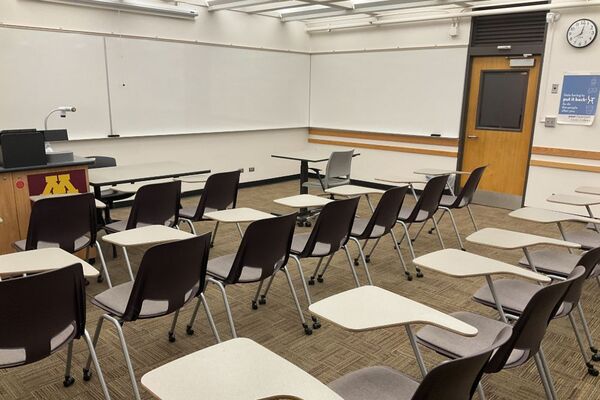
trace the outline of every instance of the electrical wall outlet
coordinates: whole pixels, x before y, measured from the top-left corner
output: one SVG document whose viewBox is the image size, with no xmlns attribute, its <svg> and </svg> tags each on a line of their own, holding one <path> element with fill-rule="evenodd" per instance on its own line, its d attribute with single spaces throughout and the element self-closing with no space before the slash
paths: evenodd
<svg viewBox="0 0 600 400">
<path fill-rule="evenodd" d="M 248 170 L 250 172 L 255 172 L 255 167 L 249 167 Z"/>
<path fill-rule="evenodd" d="M 544 121 L 545 127 L 550 128 L 555 128 L 557 123 L 557 117 L 553 116 L 547 116 Z"/>
<path fill-rule="evenodd" d="M 560 85 L 555 83 L 556 84 L 552 84 L 551 93 L 554 94 L 558 94 Z"/>
</svg>

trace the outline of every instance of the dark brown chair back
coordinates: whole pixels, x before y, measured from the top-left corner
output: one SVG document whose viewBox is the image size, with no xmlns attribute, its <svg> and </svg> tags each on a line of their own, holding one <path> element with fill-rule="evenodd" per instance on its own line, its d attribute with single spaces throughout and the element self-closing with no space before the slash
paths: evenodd
<svg viewBox="0 0 600 400">
<path fill-rule="evenodd" d="M 143 185 L 137 192 L 127 223 L 126 229 L 131 229 L 136 228 L 138 224 L 163 225 L 169 222 L 169 226 L 173 227 L 178 225 L 181 191 L 181 181 L 176 180 L 162 183 Z"/>
<path fill-rule="evenodd" d="M 86 318 L 84 279 L 82 266 L 78 263 L 61 269 L 20 278 L 0 281 L 0 319 L 2 327 L 0 329 L 0 355 L 3 351 L 14 350 L 12 360 L 4 364 L 0 363 L 0 369 L 32 363 L 45 358 L 72 340 L 84 334 Z M 6 360 L 6 356 L 0 358 Z"/>
<path fill-rule="evenodd" d="M 454 208 L 458 208 L 463 207 L 471 203 L 478 186 L 487 166 L 482 166 L 477 168 L 472 171 L 464 186 L 457 196 L 452 206 Z"/>
<path fill-rule="evenodd" d="M 432 178 L 428 181 L 419 198 L 411 214 L 405 222 L 407 223 L 411 223 L 417 220 L 423 220 L 421 212 L 423 211 L 427 213 L 426 219 L 430 218 L 434 215 L 438 208 L 445 188 L 448 180 L 448 175 L 443 175 Z"/>
<path fill-rule="evenodd" d="M 206 208 L 218 210 L 222 210 L 236 207 L 237 197 L 241 172 L 238 170 L 235 171 L 219 173 L 210 175 L 207 180 L 194 216 L 194 220 L 200 220 L 203 216 Z"/>
<path fill-rule="evenodd" d="M 366 238 L 370 237 L 373 230 L 376 226 L 385 228 L 382 235 L 387 234 L 395 225 L 406 194 L 408 191 L 408 186 L 401 187 L 395 187 L 387 190 L 382 196 L 362 235 Z"/>
<path fill-rule="evenodd" d="M 177 310 L 204 290 L 211 232 L 202 235 L 179 241 L 161 244 L 148 249 L 142 259 L 123 317 L 127 322 L 139 319 L 145 300 L 163 303 L 157 306 L 157 312 L 149 317 L 169 314 Z"/>
<path fill-rule="evenodd" d="M 245 268 L 253 269 L 257 272 L 254 281 L 261 281 L 271 276 L 288 262 L 297 213 L 292 214 L 260 220 L 251 223 L 246 230 L 239 247 L 229 274 L 225 280 L 226 284 L 234 284 L 238 282 Z"/>
<path fill-rule="evenodd" d="M 38 249 L 40 242 L 54 243 L 67 252 L 73 253 L 75 249 L 75 241 L 84 237 L 89 238 L 89 243 L 93 244 L 96 240 L 96 210 L 94 196 L 90 193 L 47 197 L 33 202 L 26 241 L 26 250 Z"/>
</svg>

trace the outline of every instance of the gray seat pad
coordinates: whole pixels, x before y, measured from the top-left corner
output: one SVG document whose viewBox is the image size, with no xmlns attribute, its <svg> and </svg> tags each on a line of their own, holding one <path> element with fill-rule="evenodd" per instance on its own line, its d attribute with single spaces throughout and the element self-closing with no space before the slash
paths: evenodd
<svg viewBox="0 0 600 400">
<path fill-rule="evenodd" d="M 362 236 L 370 220 L 371 219 L 356 217 L 353 222 L 351 233 L 352 236 Z M 378 238 L 382 236 L 385 232 L 385 227 L 375 225 L 371 234 L 368 238 Z"/>
<path fill-rule="evenodd" d="M 302 253 L 305 247 L 310 236 L 310 233 L 303 233 L 299 234 L 295 234 L 293 237 L 291 248 L 292 253 L 297 254 Z M 331 247 L 329 244 L 317 242 L 313 251 L 311 255 L 316 257 L 325 256 L 329 254 Z"/>
<path fill-rule="evenodd" d="M 411 378 L 389 367 L 376 366 L 374 367 L 364 368 L 347 374 L 332 382 L 328 386 L 345 400 L 410 400 L 420 384 Z"/>
<path fill-rule="evenodd" d="M 207 270 L 208 274 L 220 280 L 226 279 L 230 272 L 234 262 L 236 254 L 234 253 L 212 259 L 208 261 Z M 260 280 L 262 272 L 261 268 L 243 267 L 239 282 L 255 282 Z"/>
</svg>

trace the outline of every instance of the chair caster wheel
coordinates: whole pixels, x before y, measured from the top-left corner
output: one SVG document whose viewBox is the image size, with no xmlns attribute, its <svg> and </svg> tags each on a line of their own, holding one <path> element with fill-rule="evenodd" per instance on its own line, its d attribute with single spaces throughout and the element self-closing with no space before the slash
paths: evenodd
<svg viewBox="0 0 600 400">
<path fill-rule="evenodd" d="M 365 256 L 365 261 L 368 263 L 372 262 L 371 261 L 370 256 Z"/>
<path fill-rule="evenodd" d="M 592 360 L 596 362 L 600 361 L 600 354 L 593 354 L 592 356 Z"/>
<path fill-rule="evenodd" d="M 210 246 L 210 248 L 214 248 L 214 243 L 211 243 Z"/>
<path fill-rule="evenodd" d="M 316 317 L 312 316 L 311 319 L 312 317 L 313 325 L 313 329 L 317 329 L 321 328 L 321 324 L 320 323 Z"/>
<path fill-rule="evenodd" d="M 258 309 L 258 305 L 257 302 L 253 301 L 252 302 L 252 308 L 253 310 L 257 310 Z"/>
<path fill-rule="evenodd" d="M 168 341 L 172 343 L 176 341 L 176 338 L 174 334 L 170 332 L 168 335 Z"/>
<path fill-rule="evenodd" d="M 595 354 L 599 353 L 598 352 L 598 349 L 594 347 L 590 347 L 591 352 Z"/>
<path fill-rule="evenodd" d="M 593 368 L 588 368 L 588 374 L 592 376 L 597 377 L 599 375 L 599 371 L 596 369 L 592 367 Z"/>
<path fill-rule="evenodd" d="M 422 278 L 424 276 L 422 272 L 421 271 L 417 271 L 416 277 L 417 276 L 418 278 Z"/>
<path fill-rule="evenodd" d="M 297 222 L 297 226 L 299 227 L 303 227 L 304 226 L 304 222 L 300 221 L 301 222 Z"/>
<path fill-rule="evenodd" d="M 461 250 L 466 252 L 467 250 L 465 248 L 461 248 Z"/>
<path fill-rule="evenodd" d="M 409 273 L 404 274 L 406 275 L 406 279 L 409 281 L 412 281 L 413 280 L 413 276 Z"/>
<path fill-rule="evenodd" d="M 265 305 L 267 302 L 266 296 L 262 295 L 258 302 L 261 305 Z"/>
<path fill-rule="evenodd" d="M 309 221 L 306 221 L 304 224 L 305 227 L 311 227 L 312 225 L 313 224 Z"/>
<path fill-rule="evenodd" d="M 312 335 L 313 332 L 312 329 L 305 324 L 303 325 L 304 329 L 304 333 L 307 335 Z"/>
<path fill-rule="evenodd" d="M 71 376 L 66 376 L 64 382 L 63 380 L 63 385 L 64 387 L 68 387 L 72 385 L 75 381 L 75 379 Z"/>
<path fill-rule="evenodd" d="M 97 278 L 97 282 L 100 283 L 102 283 L 104 280 L 103 276 L 101 275 L 100 274 Z"/>
<path fill-rule="evenodd" d="M 431 228 L 428 232 L 428 234 L 432 234 L 434 230 L 432 229 Z"/>
<path fill-rule="evenodd" d="M 319 283 L 323 283 L 324 282 L 324 278 L 323 280 L 322 276 L 318 276 L 317 279 L 317 280 Z"/>
<path fill-rule="evenodd" d="M 96 261 L 96 259 L 94 258 L 90 258 L 92 259 L 89 259 L 88 263 L 92 265 L 94 265 Z"/>
<path fill-rule="evenodd" d="M 312 286 L 313 285 L 315 285 L 314 277 L 310 277 L 312 278 L 308 281 L 308 284 Z"/>
<path fill-rule="evenodd" d="M 191 326 L 187 325 L 186 328 L 186 334 L 190 336 L 194 334 L 194 331 Z"/>
<path fill-rule="evenodd" d="M 89 286 L 90 283 L 88 279 L 86 278 L 84 278 L 84 284 L 85 286 Z"/>
<path fill-rule="evenodd" d="M 83 380 L 86 381 L 90 381 L 92 377 L 92 373 L 89 369 L 85 368 L 83 370 Z"/>
</svg>

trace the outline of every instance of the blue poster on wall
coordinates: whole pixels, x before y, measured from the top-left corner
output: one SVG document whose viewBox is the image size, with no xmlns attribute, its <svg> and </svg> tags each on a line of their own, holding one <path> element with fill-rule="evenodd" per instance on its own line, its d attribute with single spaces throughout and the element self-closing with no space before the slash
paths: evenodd
<svg viewBox="0 0 600 400">
<path fill-rule="evenodd" d="M 600 75 L 582 74 L 565 74 L 563 82 L 558 121 L 560 124 L 583 125 L 589 126 L 593 124 L 597 109 L 598 99 L 600 91 Z"/>
</svg>

